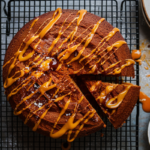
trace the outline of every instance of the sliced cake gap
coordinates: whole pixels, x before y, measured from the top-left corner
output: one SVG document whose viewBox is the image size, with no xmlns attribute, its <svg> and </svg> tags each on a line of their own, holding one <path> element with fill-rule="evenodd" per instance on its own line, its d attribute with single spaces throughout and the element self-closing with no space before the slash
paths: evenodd
<svg viewBox="0 0 150 150">
<path fill-rule="evenodd" d="M 106 116 L 101 109 L 97 104 L 97 102 L 95 100 L 94 96 L 91 94 L 86 86 L 85 82 L 83 82 L 82 77 L 74 75 L 71 76 L 71 77 L 74 81 L 75 83 L 86 98 L 92 106 L 97 112 L 102 119 L 105 115 Z"/>
</svg>

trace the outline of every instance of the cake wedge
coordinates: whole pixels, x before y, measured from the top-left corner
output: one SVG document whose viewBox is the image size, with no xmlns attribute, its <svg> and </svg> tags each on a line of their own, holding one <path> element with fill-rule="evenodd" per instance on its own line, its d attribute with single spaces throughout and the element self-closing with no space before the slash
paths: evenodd
<svg viewBox="0 0 150 150">
<path fill-rule="evenodd" d="M 122 126 L 131 113 L 134 107 L 137 102 L 139 95 L 140 90 L 140 86 L 134 85 L 129 83 L 117 84 L 110 83 L 99 81 L 85 80 L 85 83 L 87 87 L 96 100 L 100 107 L 107 116 L 109 120 L 116 129 Z"/>
</svg>

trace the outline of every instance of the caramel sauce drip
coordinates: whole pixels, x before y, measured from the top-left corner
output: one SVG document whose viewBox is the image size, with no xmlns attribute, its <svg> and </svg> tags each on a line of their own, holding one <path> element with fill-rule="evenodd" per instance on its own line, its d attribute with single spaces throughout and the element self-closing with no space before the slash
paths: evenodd
<svg viewBox="0 0 150 150">
<path fill-rule="evenodd" d="M 144 93 L 140 91 L 140 96 L 139 97 L 141 104 L 142 102 L 142 107 L 145 112 L 150 112 L 150 98 Z"/>
<path fill-rule="evenodd" d="M 92 86 L 90 89 L 91 93 L 92 92 L 96 89 L 97 86 L 98 88 L 101 83 L 101 81 L 98 81 L 93 85 Z"/>
<path fill-rule="evenodd" d="M 138 62 L 140 66 L 142 63 L 142 59 L 138 59 L 141 57 L 141 50 L 132 50 L 131 57 L 132 55 L 132 59 L 133 59 L 137 62 Z"/>
<path fill-rule="evenodd" d="M 68 18 L 69 16 L 70 18 L 70 14 L 65 20 L 59 30 L 59 33 L 57 37 L 52 43 L 50 47 L 48 49 L 48 53 L 50 53 L 53 48 L 60 38 L 63 33 L 67 30 L 76 19 L 75 17 L 73 20 L 74 21 L 71 21 L 67 27 L 62 31 L 62 29 L 65 23 Z M 63 41 L 61 45 L 65 42 Z M 61 49 L 61 46 L 60 47 Z"/>
<path fill-rule="evenodd" d="M 134 60 L 139 63 L 140 66 L 142 63 L 142 59 L 137 59 L 139 60 Z"/>
<path fill-rule="evenodd" d="M 80 61 L 79 61 L 81 63 L 84 59 L 88 58 L 90 56 L 94 53 L 96 52 L 96 54 L 98 54 L 98 52 L 100 51 L 101 48 L 104 46 L 105 43 L 106 43 L 105 41 L 107 41 L 115 35 L 116 32 L 119 32 L 119 29 L 118 28 L 115 28 L 107 34 L 109 34 L 100 41 L 96 48 L 91 51 L 91 53 L 86 56 L 85 56 L 82 59 L 80 59 Z M 90 62 L 87 62 L 86 64 Z M 104 52 L 103 50 L 102 52 Z M 90 61 L 92 60 L 93 58 Z M 103 44 L 102 43 L 103 43 Z M 102 44 L 102 45 L 101 45 Z M 100 45 L 101 45 L 101 46 Z"/>
<path fill-rule="evenodd" d="M 91 41 L 95 33 L 99 26 L 105 19 L 103 18 L 99 20 L 94 26 L 90 34 L 89 34 L 87 39 L 83 47 L 79 52 L 77 56 L 75 57 L 69 62 L 66 64 L 69 64 L 74 61 L 79 59 L 81 56 L 83 52 L 88 45 Z"/>
<path fill-rule="evenodd" d="M 89 111 L 85 114 L 83 118 L 81 118 L 75 122 L 74 123 L 75 114 L 76 116 L 77 107 L 75 107 L 74 112 L 68 120 L 60 130 L 54 133 L 53 134 L 54 129 L 56 126 L 56 124 L 54 126 L 50 133 L 50 136 L 53 138 L 58 138 L 62 136 L 68 131 L 70 132 L 68 132 L 68 136 L 67 140 L 68 142 L 72 142 L 77 136 L 78 134 L 82 129 L 85 123 L 89 121 L 88 120 L 94 116 L 95 112 L 95 110 Z M 84 120 L 84 121 L 77 131 L 76 132 L 73 138 L 71 140 L 70 137 L 71 134 L 73 129 L 77 127 L 83 120 Z M 68 107 L 68 103 L 70 102 L 68 102 L 63 109 L 60 114 L 56 123 L 57 123 L 59 120 L 61 115 L 62 116 L 64 114 L 66 109 L 68 109 L 65 107 Z M 83 95 L 78 102 L 79 105 L 83 99 Z"/>
<path fill-rule="evenodd" d="M 40 66 L 40 69 L 43 71 L 48 71 L 50 68 L 50 62 L 53 60 L 51 59 L 47 59 L 47 60 L 43 62 Z"/>
<path fill-rule="evenodd" d="M 44 84 L 39 87 L 39 90 L 42 95 L 47 91 L 48 91 L 54 88 L 55 86 L 56 88 L 56 84 L 50 85 L 50 84 L 52 80 L 50 77 L 49 81 L 45 82 Z"/>
<path fill-rule="evenodd" d="M 74 141 L 77 136 L 84 126 L 85 123 L 87 123 L 89 121 L 89 119 L 91 119 L 94 115 L 96 111 L 88 111 L 83 118 L 79 119 L 80 122 L 83 121 L 83 119 L 85 119 L 81 126 L 79 128 L 75 133 L 74 137 L 72 139 L 70 139 L 70 136 L 72 132 L 72 130 L 71 130 L 68 132 L 68 135 L 69 135 L 67 139 L 70 142 Z M 76 122 L 78 122 L 76 121 Z M 87 118 L 86 117 L 87 117 Z M 86 118 L 86 119 L 85 118 Z M 72 125 L 73 125 L 73 124 Z"/>
<path fill-rule="evenodd" d="M 141 56 L 141 51 L 139 50 L 132 50 L 131 56 L 133 57 L 131 58 L 135 60 L 140 58 Z"/>
<path fill-rule="evenodd" d="M 126 44 L 126 42 L 124 41 L 117 41 L 117 42 L 113 44 L 113 45 L 106 48 L 108 52 L 112 50 L 114 47 L 119 48 L 124 44 Z"/>
<path fill-rule="evenodd" d="M 102 62 L 100 63 L 101 59 L 105 57 L 111 50 L 113 50 L 114 47 L 118 48 L 115 50 L 118 50 L 123 44 L 127 44 L 126 43 L 125 41 L 118 41 L 111 46 L 109 46 L 106 48 L 107 52 L 107 53 L 102 56 L 96 63 L 95 65 L 89 67 L 92 68 L 89 72 L 90 73 L 94 73 L 97 68 L 97 64 L 99 63 L 101 64 L 99 65 L 104 65 L 107 60 L 112 56 L 112 54 L 106 59 Z M 107 68 L 106 69 L 106 70 L 111 68 L 118 64 L 119 63 L 115 63 L 113 64 Z M 103 69 L 102 73 L 104 71 Z"/>
<path fill-rule="evenodd" d="M 114 67 L 122 61 L 118 61 L 118 62 L 112 64 L 107 68 L 102 71 L 103 72 L 108 70 L 109 69 Z"/>
<path fill-rule="evenodd" d="M 126 84 L 125 87 L 126 87 L 124 91 L 123 91 L 113 98 L 112 98 L 108 100 L 108 97 L 107 97 L 118 85 L 116 84 L 114 85 L 110 85 L 106 86 L 106 87 L 100 94 L 96 99 L 96 100 L 100 102 L 101 105 L 103 105 L 105 100 L 107 99 L 107 101 L 105 105 L 106 108 L 112 109 L 116 109 L 122 102 L 124 98 L 128 92 L 128 91 L 132 85 L 130 84 Z M 100 84 L 101 82 L 102 81 L 97 81 L 90 89 L 91 92 L 93 92 L 96 86 Z M 115 101 L 117 100 L 117 101 L 116 103 L 112 103 Z"/>
<path fill-rule="evenodd" d="M 41 121 L 47 113 L 48 111 L 51 107 L 49 107 L 49 108 L 44 111 L 44 112 L 40 117 L 38 121 L 35 125 L 32 130 L 35 131 L 36 131 Z M 51 103 L 50 101 L 49 103 Z"/>
<path fill-rule="evenodd" d="M 114 74 L 112 75 L 119 74 L 120 74 L 122 70 L 126 67 L 132 65 L 130 64 L 135 64 L 135 61 L 131 59 L 127 59 L 125 64 L 124 64 L 119 68 L 114 69 L 113 72 L 114 73 L 108 73 L 110 74 Z"/>
<path fill-rule="evenodd" d="M 53 26 L 61 16 L 62 14 L 62 9 L 61 8 L 57 8 L 53 15 L 53 17 L 51 21 L 49 21 L 51 22 L 47 24 L 45 28 L 44 26 L 44 29 L 41 29 L 43 30 L 39 33 L 39 37 L 42 39 L 45 35 Z"/>
<path fill-rule="evenodd" d="M 150 74 L 149 74 L 147 75 L 146 76 L 146 77 L 150 77 Z"/>
<path fill-rule="evenodd" d="M 149 68 L 145 66 L 146 67 L 144 67 L 147 71 Z"/>
<path fill-rule="evenodd" d="M 122 102 L 124 98 L 128 92 L 129 88 L 130 90 L 131 85 L 128 85 L 125 89 L 125 90 L 115 97 L 111 99 L 106 102 L 106 107 L 112 109 L 114 109 L 118 107 Z M 117 98 L 117 101 L 114 105 L 113 103 Z"/>
<path fill-rule="evenodd" d="M 105 100 L 107 95 L 114 90 L 114 86 L 110 85 L 111 86 L 107 86 L 104 91 L 103 90 L 100 94 L 100 96 L 97 96 L 99 97 L 95 100 L 99 100 L 101 104 L 102 104 L 104 100 Z"/>
<path fill-rule="evenodd" d="M 45 37 L 44 36 L 53 26 L 61 16 L 62 14 L 62 10 L 59 8 L 54 12 L 52 20 L 46 25 L 39 34 L 35 36 L 33 35 L 27 42 L 25 46 L 21 52 L 20 49 L 22 45 L 21 43 L 21 45 L 17 52 L 15 53 L 15 57 L 12 64 L 11 64 L 9 68 L 7 77 L 4 83 L 4 88 L 6 88 L 13 84 L 14 82 L 23 76 L 24 76 L 25 73 L 24 70 L 21 70 L 21 75 L 19 77 L 15 78 L 8 78 L 9 75 L 12 70 L 15 66 L 15 64 L 17 60 L 18 57 L 19 61 L 25 61 L 32 57 L 35 52 L 34 50 L 28 54 L 29 55 L 23 56 L 23 55 L 26 51 L 30 44 L 36 39 L 40 37 L 41 38 Z M 36 18 L 36 21 L 33 22 L 30 28 L 31 29 L 34 25 L 37 20 Z"/>
<path fill-rule="evenodd" d="M 71 35 L 71 40 L 72 42 L 73 38 L 77 31 L 80 24 L 84 17 L 87 12 L 87 10 L 83 9 L 81 10 L 79 10 L 77 14 L 79 15 L 78 19 L 77 20 L 77 25 L 74 29 L 74 30 Z"/>
<path fill-rule="evenodd" d="M 13 57 L 3 65 L 3 68 L 8 64 L 10 63 L 13 58 L 14 60 L 14 57 Z"/>
</svg>

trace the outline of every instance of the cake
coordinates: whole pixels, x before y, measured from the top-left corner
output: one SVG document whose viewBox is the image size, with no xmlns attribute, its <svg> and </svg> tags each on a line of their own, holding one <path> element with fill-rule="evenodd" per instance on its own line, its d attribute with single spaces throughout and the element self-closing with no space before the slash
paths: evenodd
<svg viewBox="0 0 150 150">
<path fill-rule="evenodd" d="M 5 92 L 11 106 L 14 110 L 14 114 L 17 115 L 33 130 L 45 135 L 51 136 L 53 138 L 66 138 L 69 142 L 73 141 L 76 137 L 85 136 L 101 129 L 106 126 L 96 111 L 85 97 L 71 77 L 71 75 L 95 74 L 99 74 L 121 76 L 127 76 L 134 77 L 134 70 L 133 65 L 135 62 L 131 59 L 131 55 L 127 44 L 121 35 L 118 28 L 115 28 L 111 25 L 103 18 L 99 17 L 84 10 L 63 10 L 57 7 L 56 11 L 52 11 L 35 18 L 29 22 L 15 35 L 6 52 L 3 68 L 3 77 Z M 132 91 L 138 92 L 138 88 Z"/>
<path fill-rule="evenodd" d="M 87 87 L 96 100 L 98 104 L 103 111 L 108 117 L 109 120 L 116 129 L 122 126 L 126 119 L 128 118 L 132 111 L 134 107 L 137 102 L 139 95 L 140 91 L 140 87 L 129 83 L 117 84 L 109 83 L 100 81 L 88 80 L 84 80 L 85 83 Z"/>
</svg>

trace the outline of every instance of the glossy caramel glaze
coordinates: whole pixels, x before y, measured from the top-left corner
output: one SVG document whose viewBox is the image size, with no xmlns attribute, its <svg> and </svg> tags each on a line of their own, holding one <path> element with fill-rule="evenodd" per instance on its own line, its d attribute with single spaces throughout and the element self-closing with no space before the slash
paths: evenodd
<svg viewBox="0 0 150 150">
<path fill-rule="evenodd" d="M 141 56 L 141 51 L 139 50 L 132 50 L 132 54 L 130 55 L 132 55 L 132 59 L 134 59 L 135 60 L 140 58 Z"/>
<path fill-rule="evenodd" d="M 142 102 L 142 107 L 145 112 L 150 112 L 150 99 L 145 93 L 141 92 L 140 91 L 140 96 L 139 97 L 141 104 Z"/>
<path fill-rule="evenodd" d="M 138 62 L 140 66 L 142 63 L 142 59 L 140 59 L 141 55 L 141 50 L 132 50 L 131 57 L 132 55 L 132 59 L 133 59 L 137 62 Z"/>
</svg>

